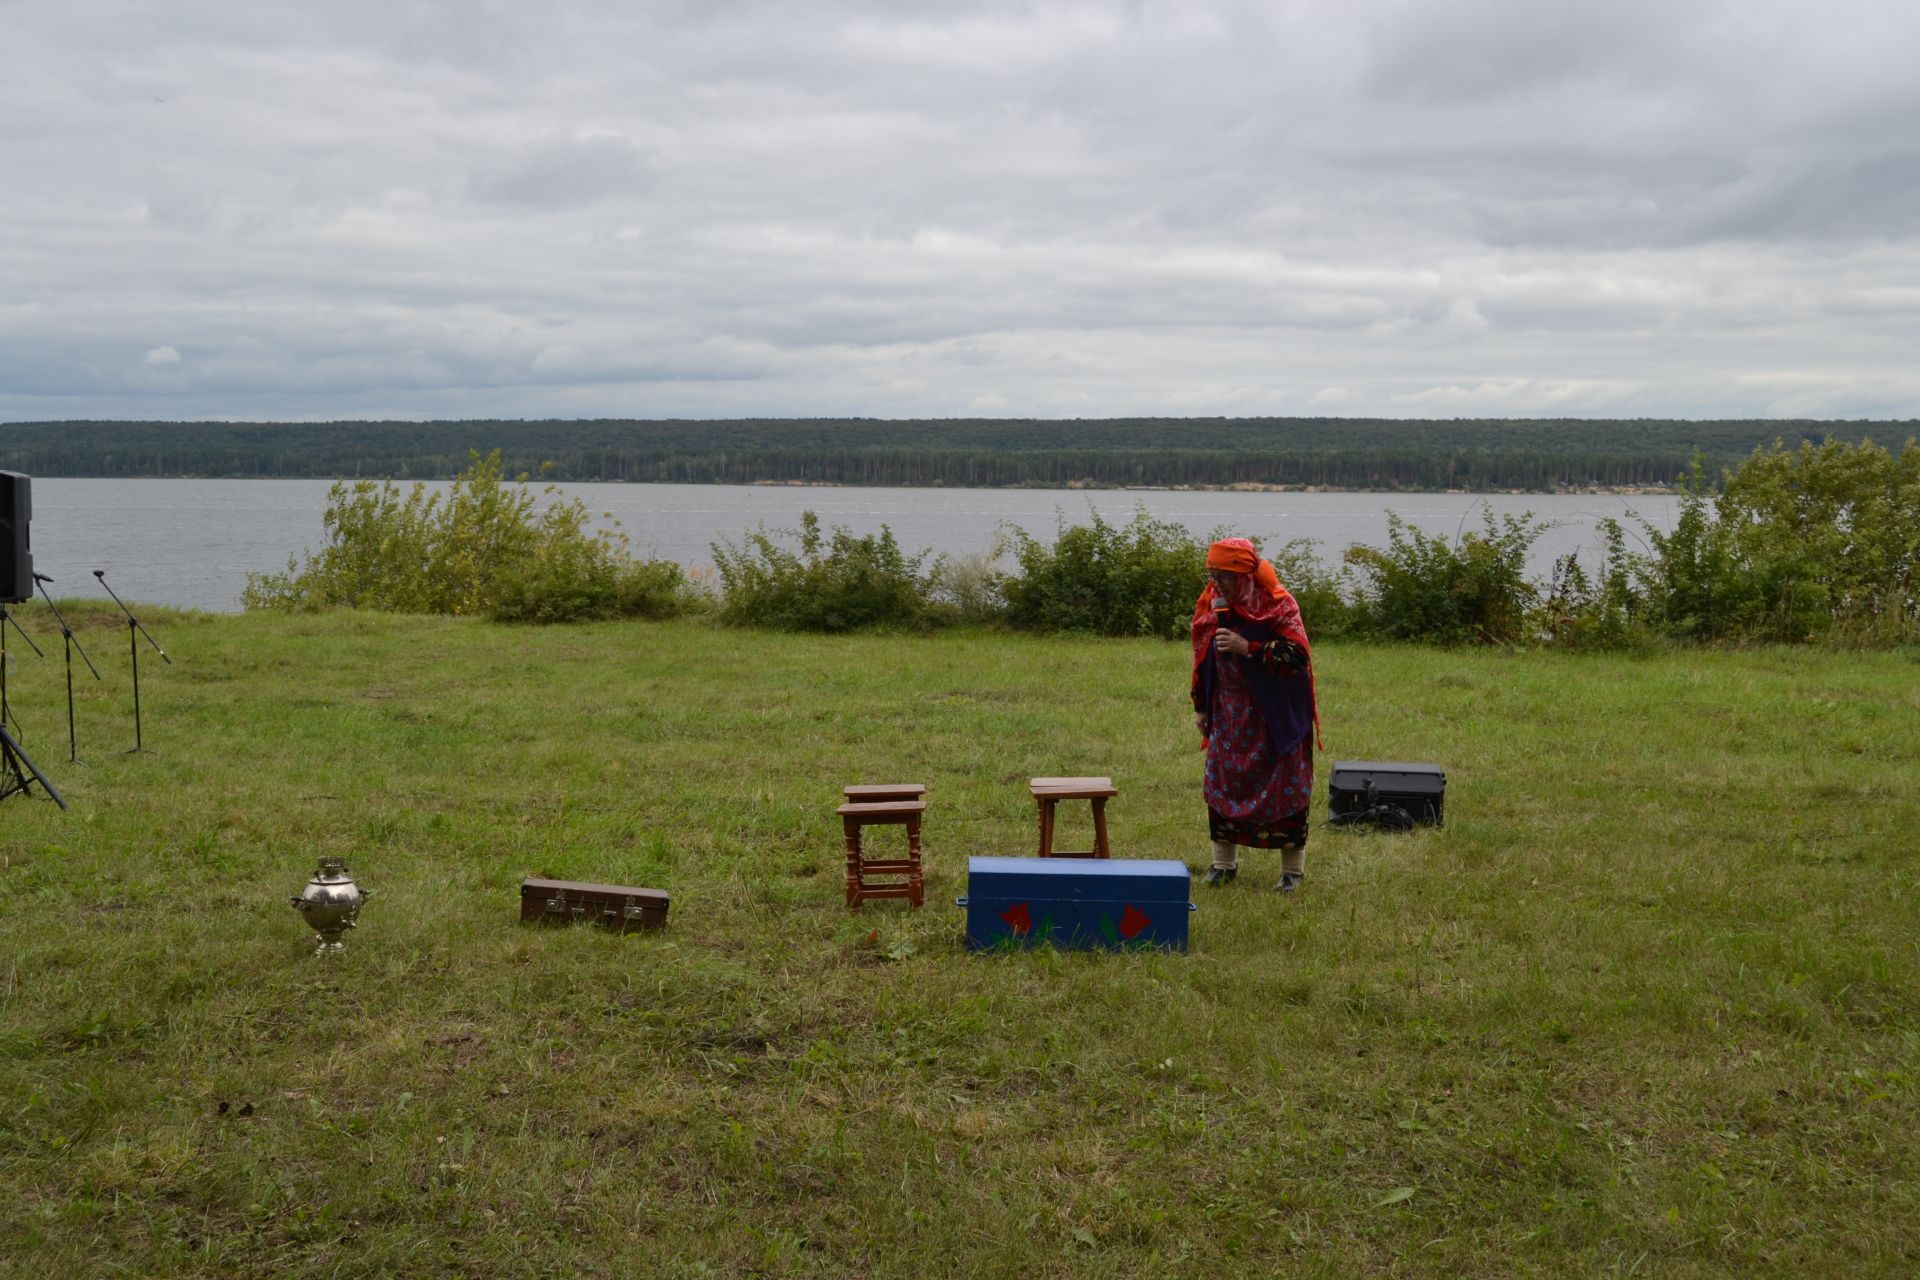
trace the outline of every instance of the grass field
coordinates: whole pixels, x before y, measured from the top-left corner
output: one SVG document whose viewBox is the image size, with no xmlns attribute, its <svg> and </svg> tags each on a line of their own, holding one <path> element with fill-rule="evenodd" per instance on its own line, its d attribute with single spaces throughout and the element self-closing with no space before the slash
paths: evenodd
<svg viewBox="0 0 1920 1280">
<path fill-rule="evenodd" d="M 1238 887 L 1197 893 L 1190 955 L 968 955 L 959 941 L 966 855 L 1029 850 L 1031 774 L 1112 773 L 1115 852 L 1204 863 L 1206 843 L 1180 645 L 995 636 L 787 638 L 684 623 L 533 630 L 416 617 L 144 615 L 177 662 L 142 656 L 147 754 L 133 755 L 125 628 L 91 606 L 74 620 L 106 680 L 79 675 L 80 766 L 68 764 L 59 638 L 38 610 L 26 617 L 49 657 L 15 656 L 10 687 L 28 748 L 73 804 L 13 796 L 0 811 L 0 1272 L 30 1276 L 1020 1275 L 1910 1275 L 1920 1272 L 1920 664 L 1913 655 L 1761 651 L 1608 658 L 1332 645 L 1317 656 L 1328 757 L 1435 760 L 1449 769 L 1448 826 L 1403 838 L 1315 832 L 1303 895 L 1266 893 L 1278 855 L 1254 852 Z M 928 783 L 929 905 L 843 908 L 835 802 L 857 780 Z M 530 874 L 655 885 L 675 899 L 667 932 L 627 938 L 517 926 L 518 880 Z M 341 854 L 375 895 L 343 957 L 320 961 L 288 901 L 322 854 Z"/>
</svg>

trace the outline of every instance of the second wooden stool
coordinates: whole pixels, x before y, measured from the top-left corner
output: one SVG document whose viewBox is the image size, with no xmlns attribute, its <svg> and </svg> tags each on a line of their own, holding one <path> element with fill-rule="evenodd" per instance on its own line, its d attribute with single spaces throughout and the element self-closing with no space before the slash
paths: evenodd
<svg viewBox="0 0 1920 1280">
<path fill-rule="evenodd" d="M 844 787 L 845 802 L 836 811 L 842 819 L 846 850 L 846 891 L 848 908 L 857 910 L 866 899 L 906 898 L 913 910 L 923 903 L 920 821 L 925 809 L 923 784 L 863 784 Z M 906 827 L 907 851 L 903 859 L 876 859 L 868 856 L 862 846 L 863 828 L 878 825 L 902 825 Z M 869 883 L 868 875 L 905 876 L 906 880 Z"/>
<path fill-rule="evenodd" d="M 1035 777 L 1030 780 L 1030 791 L 1038 806 L 1039 830 L 1038 856 L 1043 858 L 1056 856 L 1109 858 L 1110 852 L 1104 808 L 1105 801 L 1118 795 L 1109 777 Z M 1056 853 L 1053 848 L 1056 804 L 1065 799 L 1091 800 L 1096 848 L 1085 854 Z"/>
</svg>

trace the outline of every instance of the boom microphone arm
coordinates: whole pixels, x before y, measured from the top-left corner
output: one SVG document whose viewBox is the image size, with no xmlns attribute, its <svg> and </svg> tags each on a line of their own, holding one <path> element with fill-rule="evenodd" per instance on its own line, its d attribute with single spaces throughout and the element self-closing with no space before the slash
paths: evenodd
<svg viewBox="0 0 1920 1280">
<path fill-rule="evenodd" d="M 168 665 L 172 665 L 170 657 L 105 580 L 105 570 L 96 569 L 92 573 L 126 616 L 128 624 L 129 647 L 133 686 L 133 703 L 137 745 L 131 751 L 137 753 L 145 751 L 143 740 L 138 652 L 138 637 L 144 635 L 149 643 Z"/>
<path fill-rule="evenodd" d="M 92 573 L 127 617 L 130 627 L 137 628 L 140 634 L 144 636 L 152 647 L 168 665 L 172 665 L 171 659 L 146 628 L 131 612 L 125 603 L 105 580 L 105 570 L 95 569 Z"/>
<path fill-rule="evenodd" d="M 83 648 L 43 585 L 39 588 L 43 599 L 61 627 L 63 638 L 71 644 L 74 650 L 78 651 L 88 668 L 98 681 L 102 678 L 97 669 L 85 653 Z M 35 572 L 34 577 L 38 584 L 50 583 L 54 581 L 50 576 Z"/>
</svg>

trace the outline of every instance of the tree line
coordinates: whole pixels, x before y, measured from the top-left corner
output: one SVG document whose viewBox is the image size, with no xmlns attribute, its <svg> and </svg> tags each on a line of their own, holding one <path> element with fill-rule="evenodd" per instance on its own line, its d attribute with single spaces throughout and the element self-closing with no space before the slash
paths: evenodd
<svg viewBox="0 0 1920 1280">
<path fill-rule="evenodd" d="M 41 476 L 449 479 L 463 472 L 471 454 L 499 451 L 507 474 L 538 474 L 555 481 L 985 487 L 1286 485 L 1378 490 L 1512 490 L 1673 485 L 1684 477 L 1696 453 L 1717 469 L 1774 443 L 1900 441 L 1920 429 L 1920 423 L 1797 420 L 1212 418 L 878 420 L 850 418 L 691 420 L 470 420 L 302 423 L 71 421 L 0 424 L 0 467 Z"/>
</svg>

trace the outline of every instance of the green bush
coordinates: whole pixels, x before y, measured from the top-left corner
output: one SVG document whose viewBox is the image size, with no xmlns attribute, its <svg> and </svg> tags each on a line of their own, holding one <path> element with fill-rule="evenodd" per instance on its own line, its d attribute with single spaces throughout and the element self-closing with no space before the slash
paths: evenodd
<svg viewBox="0 0 1920 1280">
<path fill-rule="evenodd" d="M 706 597 L 689 579 L 681 565 L 668 561 L 632 558 L 580 563 L 538 564 L 502 580 L 492 615 L 498 621 L 544 623 L 603 618 L 666 618 L 702 610 L 710 604 Z"/>
<path fill-rule="evenodd" d="M 468 467 L 445 493 L 429 493 L 421 482 L 404 492 L 394 482 L 338 482 L 332 486 L 325 516 L 326 546 L 279 574 L 250 574 L 242 599 L 246 608 L 304 609 L 337 606 L 399 612 L 491 616 L 502 620 L 551 622 L 621 616 L 664 616 L 684 610 L 697 598 L 679 565 L 634 558 L 623 534 L 589 532 L 587 511 L 579 501 L 558 502 L 550 485 L 544 507 L 527 485 L 503 480 L 498 450 L 485 457 L 471 453 Z"/>
<path fill-rule="evenodd" d="M 1540 592 L 1525 574 L 1528 551 L 1546 529 L 1529 514 L 1495 516 L 1489 507 L 1483 507 L 1484 531 L 1466 533 L 1455 541 L 1428 535 L 1389 512 L 1389 546 L 1385 549 L 1356 545 L 1347 549 L 1346 560 L 1363 576 L 1354 606 L 1356 630 L 1369 635 L 1443 643 L 1524 643 L 1534 638 L 1533 610 Z"/>
<path fill-rule="evenodd" d="M 1649 586 L 1663 633 L 1674 639 L 1707 641 L 1745 636 L 1761 612 L 1761 592 L 1749 568 L 1742 562 L 1728 526 L 1717 520 L 1710 497 L 1712 482 L 1706 477 L 1698 455 L 1683 482 L 1679 515 L 1670 531 L 1664 532 L 1645 525 L 1645 532 L 1653 551 L 1653 572 Z"/>
<path fill-rule="evenodd" d="M 1789 643 L 1824 637 L 1866 642 L 1893 642 L 1920 639 L 1920 451 L 1910 439 L 1898 457 L 1869 440 L 1853 444 L 1830 439 L 1818 446 L 1806 442 L 1791 451 L 1777 441 L 1728 473 L 1717 505 L 1718 523 L 1746 605 L 1737 620 L 1746 635 Z"/>
<path fill-rule="evenodd" d="M 1542 610 L 1541 631 L 1547 643 L 1571 649 L 1647 651 L 1658 639 L 1648 586 L 1657 577 L 1654 559 L 1626 548 L 1626 529 L 1616 520 L 1608 517 L 1597 522 L 1605 547 L 1592 576 L 1574 553 L 1556 560 Z"/>
<path fill-rule="evenodd" d="M 1000 566 L 1010 542 L 1004 530 L 997 530 L 984 553 L 941 556 L 931 570 L 931 596 L 936 615 L 941 621 L 979 625 L 991 625 L 1004 621 L 1007 607 L 1005 589 L 1008 578 Z"/>
<path fill-rule="evenodd" d="M 799 530 L 760 530 L 747 534 L 740 546 L 728 541 L 712 545 L 716 569 L 722 585 L 721 619 L 727 623 L 797 631 L 839 632 L 886 627 L 922 627 L 933 621 L 933 573 L 922 569 L 927 555 L 905 556 L 887 526 L 878 534 L 857 536 L 837 525 L 823 536 L 816 513 L 806 511 Z M 799 539 L 797 552 L 775 541 L 775 535 Z"/>
<path fill-rule="evenodd" d="M 1654 554 L 1636 570 L 1650 618 L 1671 638 L 1696 641 L 1899 643 L 1920 639 L 1920 454 L 1911 439 L 1898 457 L 1869 441 L 1853 444 L 1830 440 L 1789 450 L 1777 442 L 1721 476 L 1718 496 L 1699 456 L 1684 479 L 1679 516 L 1670 532 L 1644 529 Z"/>
<path fill-rule="evenodd" d="M 1354 633 L 1356 625 L 1356 612 L 1351 602 L 1351 585 L 1347 571 L 1331 571 L 1318 557 L 1316 540 L 1295 539 L 1274 550 L 1261 552 L 1275 568 L 1276 575 L 1298 602 L 1310 639 L 1330 638 Z"/>
<path fill-rule="evenodd" d="M 1085 632 L 1099 635 L 1185 637 L 1197 595 L 1205 576 L 1205 544 L 1179 525 L 1154 519 L 1141 506 L 1126 527 L 1113 527 L 1095 511 L 1091 524 L 1064 528 L 1050 547 L 1018 528 L 1010 530 L 1020 572 L 1003 583 L 1008 619 L 1015 627 L 1039 631 Z"/>
</svg>

